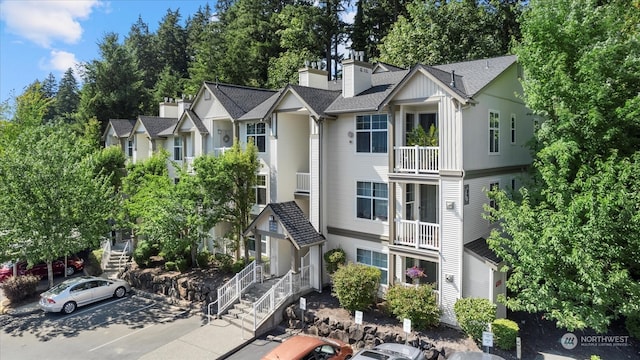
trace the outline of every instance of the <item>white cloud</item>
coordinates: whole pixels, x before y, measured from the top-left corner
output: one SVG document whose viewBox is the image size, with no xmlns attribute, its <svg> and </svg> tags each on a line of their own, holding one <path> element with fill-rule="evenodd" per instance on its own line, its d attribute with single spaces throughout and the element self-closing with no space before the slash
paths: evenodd
<svg viewBox="0 0 640 360">
<path fill-rule="evenodd" d="M 347 8 L 347 10 L 339 15 L 342 21 L 348 24 L 353 24 L 354 22 L 355 17 L 356 13 L 356 9 L 351 7 L 352 8 Z"/>
<path fill-rule="evenodd" d="M 64 51 L 58 50 L 52 50 L 50 54 L 51 58 L 49 62 L 51 69 L 64 73 L 69 67 L 75 70 L 77 63 L 78 65 L 78 60 L 76 59 L 75 54 Z"/>
<path fill-rule="evenodd" d="M 6 23 L 7 31 L 27 39 L 45 48 L 50 48 L 53 41 L 62 41 L 69 44 L 76 43 L 80 40 L 83 30 L 78 20 L 87 20 L 93 9 L 105 5 L 96 0 L 58 1 L 3 1 L 1 5 L 0 19 Z"/>
</svg>

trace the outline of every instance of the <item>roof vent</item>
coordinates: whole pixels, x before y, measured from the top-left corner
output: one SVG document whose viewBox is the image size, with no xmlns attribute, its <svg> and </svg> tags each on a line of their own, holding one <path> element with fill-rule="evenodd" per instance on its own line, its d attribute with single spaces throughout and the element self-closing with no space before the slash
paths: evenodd
<svg viewBox="0 0 640 360">
<path fill-rule="evenodd" d="M 455 78 L 455 70 L 452 70 L 451 73 L 451 79 L 450 86 L 454 88 L 456 87 Z"/>
</svg>

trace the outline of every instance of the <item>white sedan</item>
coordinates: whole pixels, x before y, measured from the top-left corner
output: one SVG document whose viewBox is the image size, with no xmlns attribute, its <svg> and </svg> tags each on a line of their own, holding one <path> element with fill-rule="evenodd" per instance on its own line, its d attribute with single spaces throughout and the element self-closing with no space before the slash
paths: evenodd
<svg viewBox="0 0 640 360">
<path fill-rule="evenodd" d="M 73 312 L 78 307 L 112 297 L 121 298 L 127 294 L 131 289 L 130 285 L 124 280 L 116 280 L 87 276 L 83 276 L 64 281 L 41 294 L 41 298 L 39 304 L 40 308 L 46 312 L 60 312 L 68 314 Z"/>
</svg>

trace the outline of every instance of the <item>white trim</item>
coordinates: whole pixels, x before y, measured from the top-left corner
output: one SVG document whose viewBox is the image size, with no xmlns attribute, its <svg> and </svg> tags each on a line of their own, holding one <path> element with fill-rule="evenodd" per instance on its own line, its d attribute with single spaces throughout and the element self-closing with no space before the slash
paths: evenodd
<svg viewBox="0 0 640 360">
<path fill-rule="evenodd" d="M 354 198 L 354 216 L 356 221 L 362 221 L 379 223 L 388 224 L 390 216 L 389 211 L 389 202 L 391 201 L 389 198 L 389 183 L 382 180 L 369 180 L 355 179 Z M 370 183 L 372 192 L 373 192 L 373 184 L 382 184 L 386 185 L 387 189 L 387 216 L 386 220 L 378 220 L 374 218 L 374 214 L 373 203 L 371 204 L 372 208 L 371 219 L 366 218 L 362 218 L 358 216 L 358 182 Z M 382 199 L 384 198 L 374 197 L 373 194 L 370 196 L 361 196 L 372 200 L 375 199 Z"/>
<path fill-rule="evenodd" d="M 496 110 L 488 109 L 488 116 L 487 120 L 488 120 L 487 126 L 488 125 L 487 131 L 488 130 L 487 137 L 488 135 L 488 155 L 500 155 L 500 146 L 501 148 L 500 141 L 500 112 Z M 498 151 L 491 151 L 492 146 L 493 142 L 492 135 L 492 131 L 497 131 L 497 147 Z M 492 128 L 491 123 L 491 114 L 497 114 L 497 120 L 498 124 L 497 128 Z"/>
<path fill-rule="evenodd" d="M 517 140 L 516 123 L 516 115 L 515 113 L 511 113 L 510 118 L 510 143 L 512 144 L 516 144 Z"/>
</svg>

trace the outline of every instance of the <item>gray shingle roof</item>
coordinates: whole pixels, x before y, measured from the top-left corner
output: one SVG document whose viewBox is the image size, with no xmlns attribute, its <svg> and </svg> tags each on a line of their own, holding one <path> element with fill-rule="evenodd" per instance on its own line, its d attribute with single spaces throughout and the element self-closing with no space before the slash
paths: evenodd
<svg viewBox="0 0 640 360">
<path fill-rule="evenodd" d="M 517 58 L 515 55 L 508 55 L 506 56 L 462 62 L 432 66 L 435 68 L 449 73 L 453 70 L 457 76 L 461 76 L 466 90 L 466 94 L 471 97 L 475 95 L 511 65 L 516 62 Z"/>
<path fill-rule="evenodd" d="M 291 236 L 291 240 L 298 249 L 325 241 L 325 237 L 316 231 L 303 212 L 294 201 L 289 201 L 291 202 L 273 203 L 267 205 L 272 211 L 277 219 Z"/>
<path fill-rule="evenodd" d="M 324 111 L 329 114 L 336 114 L 349 112 L 368 111 L 377 111 L 382 102 L 395 87 L 407 74 L 408 70 L 385 72 L 372 74 L 372 87 L 351 98 L 345 98 L 341 95 Z"/>
<path fill-rule="evenodd" d="M 115 133 L 117 137 L 122 138 L 129 136 L 137 120 L 125 119 L 109 119 L 109 122 Z"/>
<path fill-rule="evenodd" d="M 489 247 L 485 238 L 480 238 L 464 245 L 464 248 L 474 253 L 478 256 L 493 264 L 493 265 L 497 265 L 502 262 L 502 259 L 497 256 Z"/>
<path fill-rule="evenodd" d="M 239 120 L 262 120 L 266 118 L 276 102 L 280 99 L 280 95 L 283 93 L 284 89 L 282 89 L 275 93 L 270 97 L 266 100 L 261 103 L 239 118 Z"/>
<path fill-rule="evenodd" d="M 200 134 L 207 134 L 209 133 L 206 127 L 202 121 L 197 114 L 193 111 L 189 109 L 185 111 L 184 116 L 188 116 L 194 124 Z M 177 124 L 176 127 L 178 126 Z"/>
<path fill-rule="evenodd" d="M 178 120 L 175 118 L 166 118 L 150 116 L 139 116 L 137 120 L 141 122 L 150 138 L 153 139 L 162 137 L 167 136 L 172 134 L 176 124 Z"/>
<path fill-rule="evenodd" d="M 296 85 L 289 85 L 289 87 L 305 101 L 312 109 L 316 114 L 321 115 L 325 115 L 325 109 L 334 102 L 337 97 L 340 96 L 340 92 Z"/>
<path fill-rule="evenodd" d="M 234 85 L 223 84 L 219 84 L 208 82 L 204 83 L 207 88 L 218 100 L 230 115 L 233 120 L 238 119 L 257 106 L 272 96 L 276 91 L 272 90 L 253 88 Z"/>
<path fill-rule="evenodd" d="M 374 65 L 373 72 L 374 73 L 386 72 L 391 71 L 398 71 L 407 70 L 390 64 L 379 62 Z"/>
</svg>

